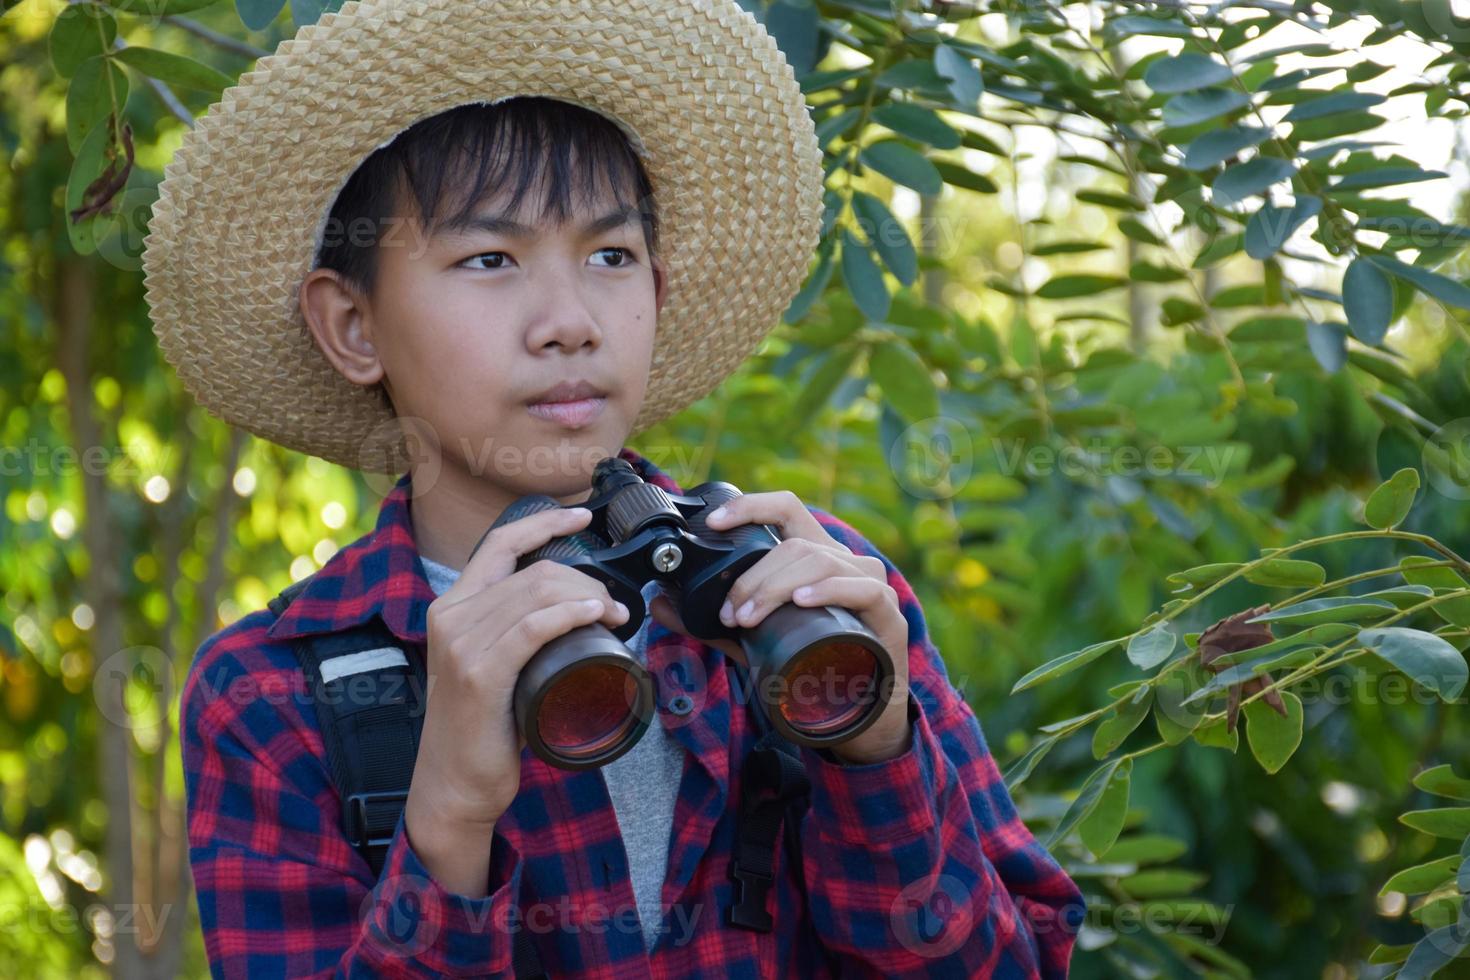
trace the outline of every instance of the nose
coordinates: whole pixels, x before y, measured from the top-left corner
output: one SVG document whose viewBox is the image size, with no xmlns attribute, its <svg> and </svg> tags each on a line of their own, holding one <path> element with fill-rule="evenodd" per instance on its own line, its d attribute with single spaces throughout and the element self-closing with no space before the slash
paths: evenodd
<svg viewBox="0 0 1470 980">
<path fill-rule="evenodd" d="M 589 345 L 595 347 L 601 343 L 602 333 L 591 305 L 584 291 L 585 287 L 574 272 L 564 270 L 548 273 L 533 287 L 538 293 L 538 308 L 527 333 L 527 346 L 530 353 L 537 354 L 551 346 L 557 346 L 568 352 L 579 350 Z"/>
</svg>

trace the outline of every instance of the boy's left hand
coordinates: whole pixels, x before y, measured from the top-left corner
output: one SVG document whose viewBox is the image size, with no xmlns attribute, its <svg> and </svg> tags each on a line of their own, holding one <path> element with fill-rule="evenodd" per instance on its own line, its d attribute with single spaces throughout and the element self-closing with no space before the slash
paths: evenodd
<svg viewBox="0 0 1470 980">
<path fill-rule="evenodd" d="M 892 695 L 880 718 L 861 734 L 830 750 L 843 761 L 853 764 L 873 763 L 896 757 L 909 750 L 911 738 L 908 716 L 908 624 L 900 608 L 897 593 L 888 583 L 886 565 L 876 557 L 856 554 L 829 535 L 798 497 L 789 491 L 745 494 L 728 502 L 722 510 L 707 515 L 706 524 L 718 532 L 751 522 L 775 527 L 782 540 L 732 583 L 721 618 L 727 626 L 753 627 L 773 610 L 788 601 L 800 606 L 836 605 L 852 611 L 877 636 L 893 661 L 895 680 Z M 649 607 L 654 619 L 669 629 L 690 637 L 668 599 L 660 594 Z M 711 644 L 743 664 L 745 655 L 737 642 L 718 639 Z M 809 592 L 796 595 L 804 586 Z"/>
</svg>

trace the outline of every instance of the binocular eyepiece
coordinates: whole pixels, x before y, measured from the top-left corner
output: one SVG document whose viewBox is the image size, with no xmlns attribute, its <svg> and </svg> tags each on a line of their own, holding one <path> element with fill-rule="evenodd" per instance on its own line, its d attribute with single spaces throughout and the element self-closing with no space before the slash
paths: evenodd
<svg viewBox="0 0 1470 980">
<path fill-rule="evenodd" d="M 751 628 L 725 627 L 717 615 L 733 582 L 782 539 L 771 526 L 749 524 L 718 532 L 706 526 L 704 515 L 742 493 L 730 483 L 711 480 L 677 496 L 643 480 L 625 459 L 608 456 L 595 466 L 592 497 L 582 505 L 593 512 L 586 529 L 557 538 L 518 560 L 517 571 L 541 560 L 557 560 L 597 579 L 630 611 L 627 621 L 612 630 L 599 623 L 580 626 L 544 645 L 527 663 L 518 677 L 513 699 L 516 722 L 533 753 L 551 765 L 572 771 L 605 765 L 634 747 L 652 721 L 655 708 L 654 679 L 625 643 L 637 633 L 648 614 L 642 592 L 647 583 L 658 581 L 690 633 L 700 640 L 731 639 L 740 643 L 749 666 L 750 689 L 773 726 L 792 742 L 820 748 L 842 743 L 868 728 L 881 713 L 892 691 L 893 665 L 881 642 L 851 611 L 837 606 L 803 607 L 787 601 Z M 537 494 L 519 497 L 487 531 L 561 504 L 549 496 Z"/>
</svg>

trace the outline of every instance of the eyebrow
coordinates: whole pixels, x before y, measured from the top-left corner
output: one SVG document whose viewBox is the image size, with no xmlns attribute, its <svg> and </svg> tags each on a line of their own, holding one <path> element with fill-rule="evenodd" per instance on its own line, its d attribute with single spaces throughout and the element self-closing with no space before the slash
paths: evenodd
<svg viewBox="0 0 1470 980">
<path fill-rule="evenodd" d="M 536 230 L 533 226 L 508 217 L 504 212 L 483 214 L 479 213 L 456 218 L 445 223 L 435 238 L 446 238 L 461 237 L 473 233 L 497 234 L 521 238 L 531 237 Z M 585 237 L 596 235 L 618 228 L 632 221 L 632 210 L 619 209 L 585 222 L 581 227 L 581 234 Z"/>
</svg>

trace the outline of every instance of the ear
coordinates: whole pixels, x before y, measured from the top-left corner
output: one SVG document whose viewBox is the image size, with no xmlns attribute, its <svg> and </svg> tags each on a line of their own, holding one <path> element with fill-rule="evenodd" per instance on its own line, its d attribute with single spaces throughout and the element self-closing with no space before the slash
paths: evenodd
<svg viewBox="0 0 1470 980">
<path fill-rule="evenodd" d="M 656 256 L 650 261 L 655 281 L 655 291 L 656 313 L 661 312 L 667 293 L 667 281 L 666 268 L 661 258 Z"/>
<path fill-rule="evenodd" d="M 365 300 L 334 270 L 319 268 L 308 273 L 300 288 L 299 301 L 303 316 L 317 345 L 336 370 L 349 380 L 363 386 L 373 385 L 383 379 L 384 371 L 371 337 L 371 316 Z"/>
</svg>

